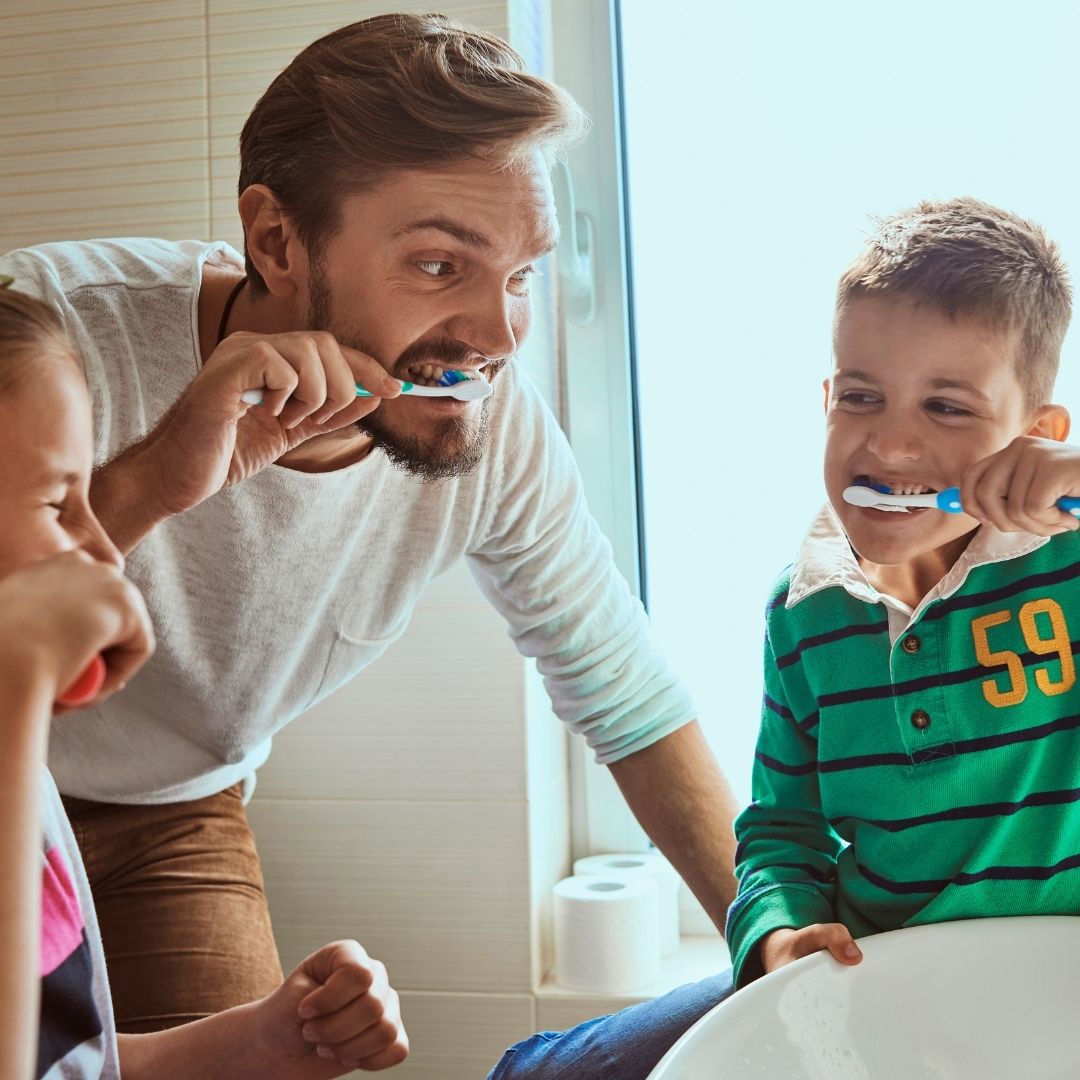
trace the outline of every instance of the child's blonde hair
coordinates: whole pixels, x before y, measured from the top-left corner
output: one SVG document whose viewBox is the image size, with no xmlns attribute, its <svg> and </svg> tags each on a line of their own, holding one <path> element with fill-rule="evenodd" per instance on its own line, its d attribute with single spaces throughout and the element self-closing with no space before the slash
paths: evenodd
<svg viewBox="0 0 1080 1080">
<path fill-rule="evenodd" d="M 59 317 L 47 304 L 8 287 L 9 279 L 0 279 L 0 392 L 9 389 L 23 368 L 22 362 L 32 354 L 72 355 L 72 350 Z"/>
<path fill-rule="evenodd" d="M 1056 245 L 1039 225 L 980 201 L 967 197 L 941 201 L 928 201 L 875 222 L 876 227 L 862 252 L 840 279 L 835 317 L 839 320 L 849 300 L 861 296 L 905 297 L 937 307 L 952 317 L 973 315 L 996 329 L 1019 333 L 1016 371 L 1030 410 L 1050 402 L 1058 369 L 1060 352 L 1071 314 L 1071 290 L 1067 268 Z"/>
</svg>

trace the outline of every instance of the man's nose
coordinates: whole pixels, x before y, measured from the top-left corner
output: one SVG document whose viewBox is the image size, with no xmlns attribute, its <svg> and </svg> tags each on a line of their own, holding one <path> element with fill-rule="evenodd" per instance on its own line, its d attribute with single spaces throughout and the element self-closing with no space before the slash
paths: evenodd
<svg viewBox="0 0 1080 1080">
<path fill-rule="evenodd" d="M 466 344 L 485 357 L 495 359 L 507 358 L 515 354 L 527 323 L 519 317 L 516 310 L 521 304 L 503 290 L 473 294 L 467 305 L 450 320 L 446 327 L 449 336 Z"/>
</svg>

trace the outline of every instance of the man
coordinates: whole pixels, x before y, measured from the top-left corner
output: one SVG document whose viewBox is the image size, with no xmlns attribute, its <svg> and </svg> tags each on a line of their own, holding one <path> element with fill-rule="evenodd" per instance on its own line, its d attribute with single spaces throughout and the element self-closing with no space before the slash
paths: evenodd
<svg viewBox="0 0 1080 1080">
<path fill-rule="evenodd" d="M 256 998 L 281 981 L 258 862 L 242 806 L 241 785 L 266 758 L 273 733 L 372 662 L 402 628 L 428 580 L 464 555 L 524 654 L 536 657 L 557 713 L 607 761 L 637 817 L 721 925 L 732 891 L 731 795 L 693 720 L 687 697 L 655 653 L 641 609 L 613 568 L 608 547 L 587 512 L 573 458 L 553 419 L 511 361 L 530 327 L 529 274 L 558 238 L 548 167 L 584 130 L 583 116 L 565 92 L 527 73 L 509 46 L 438 16 L 391 15 L 344 27 L 303 50 L 260 99 L 241 133 L 240 211 L 246 236 L 244 268 L 225 245 L 131 241 L 49 245 L 8 255 L 0 269 L 54 303 L 80 349 L 94 401 L 99 457 L 91 501 L 145 594 L 161 642 L 158 654 L 118 702 L 56 723 L 51 762 L 84 851 L 102 926 L 120 1029 L 150 1031 Z M 433 382 L 451 368 L 491 381 L 492 398 L 470 403 L 399 396 L 400 381 Z M 197 940 L 201 951 L 196 981 L 188 953 Z M 263 390 L 260 407 L 243 401 L 251 389 Z M 378 396 L 357 399 L 356 383 Z"/>
</svg>

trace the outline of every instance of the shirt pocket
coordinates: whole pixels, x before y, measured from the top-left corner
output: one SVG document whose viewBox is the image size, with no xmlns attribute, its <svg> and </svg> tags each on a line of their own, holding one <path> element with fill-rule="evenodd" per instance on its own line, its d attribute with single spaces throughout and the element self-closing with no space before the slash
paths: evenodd
<svg viewBox="0 0 1080 1080">
<path fill-rule="evenodd" d="M 404 618 L 398 625 L 389 630 L 366 628 L 355 630 L 338 629 L 331 644 L 326 664 L 316 693 L 309 703 L 309 708 L 330 695 L 373 663 L 396 641 L 403 635 L 408 624 L 408 618 Z"/>
</svg>

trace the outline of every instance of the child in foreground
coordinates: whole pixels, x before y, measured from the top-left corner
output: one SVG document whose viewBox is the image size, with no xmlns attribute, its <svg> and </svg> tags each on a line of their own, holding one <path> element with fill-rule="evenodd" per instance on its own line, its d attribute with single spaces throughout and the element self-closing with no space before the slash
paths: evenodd
<svg viewBox="0 0 1080 1080">
<path fill-rule="evenodd" d="M 1058 497 L 1080 495 L 1080 450 L 1065 444 L 1070 416 L 1050 401 L 1071 306 L 1064 263 L 1039 227 L 973 199 L 920 204 L 885 221 L 839 284 L 834 331 L 835 369 L 825 384 L 827 431 L 824 470 L 829 503 L 815 520 L 796 561 L 775 586 L 768 612 L 763 716 L 753 771 L 753 803 L 736 820 L 738 895 L 728 915 L 728 934 L 737 985 L 824 948 L 844 964 L 859 963 L 858 937 L 917 924 L 995 915 L 1080 914 L 1080 701 L 1074 654 L 1080 646 L 1080 539 L 1077 520 L 1055 507 Z M 965 513 L 889 512 L 846 504 L 843 489 L 858 484 L 885 484 L 895 493 L 912 494 L 959 486 Z"/>
<path fill-rule="evenodd" d="M 0 1076 L 13 1079 L 44 1077 L 203 1080 L 325 1080 L 356 1068 L 379 1070 L 403 1060 L 408 1050 L 396 994 L 387 984 L 385 970 L 354 941 L 333 942 L 306 958 L 277 991 L 256 1002 L 169 1031 L 116 1036 L 99 933 L 78 848 L 44 761 L 54 703 L 98 654 L 106 660 L 107 676 L 94 704 L 121 688 L 153 651 L 153 635 L 140 595 L 122 575 L 123 560 L 93 514 L 88 499 L 92 454 L 90 402 L 80 369 L 50 308 L 10 290 L 0 281 L 0 616 L 0 881 L 0 1008 L 5 1018 L 0 1045 Z"/>
</svg>

